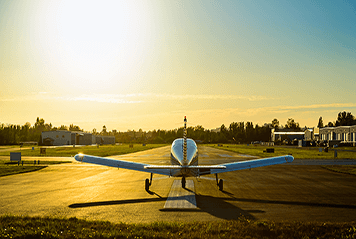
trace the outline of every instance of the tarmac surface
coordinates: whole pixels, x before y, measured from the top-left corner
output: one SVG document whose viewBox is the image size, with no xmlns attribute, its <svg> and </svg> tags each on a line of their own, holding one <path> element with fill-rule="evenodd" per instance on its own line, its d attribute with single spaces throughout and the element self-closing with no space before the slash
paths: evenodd
<svg viewBox="0 0 356 239">
<path fill-rule="evenodd" d="M 224 181 L 224 191 L 219 191 L 214 176 L 198 178 L 189 178 L 194 184 L 196 207 L 190 208 L 174 208 L 168 211 L 164 208 L 175 180 L 180 178 L 171 178 L 158 175 L 154 175 L 150 192 L 146 192 L 144 188 L 144 180 L 151 175 L 147 173 L 99 166 L 76 162 L 73 158 L 49 158 L 55 160 L 72 160 L 72 164 L 51 165 L 39 171 L 2 177 L 0 179 L 0 215 L 9 214 L 13 215 L 46 216 L 65 218 L 75 217 L 84 219 L 134 223 L 161 221 L 199 221 L 232 220 L 237 219 L 242 216 L 254 220 L 344 222 L 356 221 L 356 176 L 333 172 L 323 168 L 318 164 L 329 164 L 331 160 L 296 160 L 292 163 L 226 173 L 219 175 Z M 200 155 L 199 160 L 200 164 L 216 164 L 254 159 L 249 156 L 207 147 L 199 146 Z M 155 164 L 170 164 L 170 146 L 154 149 L 122 156 L 110 157 L 124 160 Z M 356 164 L 356 160 L 337 160 L 331 164 L 341 163 Z M 39 160 L 50 160 L 42 157 Z"/>
</svg>

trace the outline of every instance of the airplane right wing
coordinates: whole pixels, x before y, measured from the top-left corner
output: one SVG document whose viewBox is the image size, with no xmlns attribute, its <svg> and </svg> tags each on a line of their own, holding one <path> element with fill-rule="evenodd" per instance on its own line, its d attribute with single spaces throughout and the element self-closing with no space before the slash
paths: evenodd
<svg viewBox="0 0 356 239">
<path fill-rule="evenodd" d="M 217 165 L 214 166 L 222 166 L 226 168 L 212 168 L 211 167 L 210 172 L 204 174 L 212 174 L 228 172 L 240 170 L 248 169 L 267 166 L 291 162 L 294 160 L 294 157 L 290 155 L 286 155 L 284 156 L 280 156 L 268 158 L 258 159 L 254 160 L 250 160 L 239 162 L 229 163 Z"/>
</svg>

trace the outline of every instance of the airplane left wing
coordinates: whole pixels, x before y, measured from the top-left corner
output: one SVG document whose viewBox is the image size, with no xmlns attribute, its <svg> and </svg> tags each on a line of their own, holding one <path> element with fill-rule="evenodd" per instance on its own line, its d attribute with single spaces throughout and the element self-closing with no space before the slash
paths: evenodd
<svg viewBox="0 0 356 239">
<path fill-rule="evenodd" d="M 88 163 L 106 166 L 120 168 L 128 169 L 133 170 L 145 172 L 170 176 L 172 175 L 171 170 L 173 168 L 150 168 L 148 167 L 152 165 L 140 163 L 121 160 L 118 160 L 101 157 L 87 155 L 81 154 L 77 154 L 74 158 L 78 161 Z"/>
</svg>

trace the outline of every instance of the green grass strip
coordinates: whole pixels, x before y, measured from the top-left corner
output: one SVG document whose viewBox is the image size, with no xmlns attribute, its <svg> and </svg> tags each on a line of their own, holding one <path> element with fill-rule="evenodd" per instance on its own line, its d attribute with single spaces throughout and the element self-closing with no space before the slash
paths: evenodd
<svg viewBox="0 0 356 239">
<path fill-rule="evenodd" d="M 322 167 L 332 171 L 342 173 L 354 175 L 356 175 L 356 165 L 332 165 L 328 166 L 324 166 Z"/>
<path fill-rule="evenodd" d="M 38 160 L 36 160 L 36 165 L 34 165 L 34 161 L 30 161 L 26 160 L 27 161 L 21 161 L 20 165 L 16 162 L 5 161 L 1 160 L 0 163 L 0 177 L 5 176 L 23 173 L 31 172 L 39 170 L 45 168 L 49 165 L 65 163 L 72 163 L 69 161 L 40 161 L 40 165 L 38 165 Z M 24 163 L 22 166 L 22 162 Z"/>
<path fill-rule="evenodd" d="M 15 152 L 21 152 L 21 156 L 34 156 L 39 157 L 37 156 L 54 157 L 71 157 L 79 153 L 87 154 L 96 156 L 107 157 L 105 156 L 119 155 L 137 152 L 165 146 L 167 144 L 148 144 L 144 146 L 141 144 L 132 144 L 130 147 L 130 144 L 123 144 L 119 145 L 114 145 L 92 146 L 88 146 L 76 147 L 70 146 L 62 147 L 42 147 L 46 148 L 46 154 L 40 154 L 40 147 L 36 146 L 33 151 L 32 148 L 28 148 L 20 150 Z M 10 156 L 10 151 L 0 151 L 0 156 Z"/>
<path fill-rule="evenodd" d="M 282 238 L 356 238 L 356 230 L 355 223 L 350 223 L 290 222 L 278 222 L 262 221 L 256 222 L 245 219 L 234 221 L 194 222 L 195 223 L 175 222 L 156 222 L 149 224 L 139 224 L 113 223 L 101 221 L 88 221 L 75 218 L 63 219 L 43 217 L 30 217 L 10 216 L 6 215 L 0 217 L 0 238 L 181 238 Z"/>
<path fill-rule="evenodd" d="M 10 166 L 6 166 L 0 165 L 0 177 L 17 174 L 31 172 L 39 170 L 48 167 L 46 166 Z"/>
<path fill-rule="evenodd" d="M 238 145 L 234 144 L 224 144 L 221 146 L 210 144 L 206 146 L 215 148 L 220 149 L 231 151 L 239 154 L 243 154 L 255 156 L 263 158 L 268 157 L 280 156 L 285 155 L 291 154 L 296 159 L 356 159 L 356 152 L 342 151 L 345 148 L 337 148 L 337 158 L 334 157 L 334 150 L 330 149 L 326 152 L 319 152 L 319 147 L 311 148 L 307 148 L 303 147 L 299 148 L 295 147 L 283 147 L 277 146 L 273 147 L 257 145 L 251 145 L 247 146 L 246 144 L 242 145 L 242 144 Z M 274 153 L 269 153 L 265 152 L 267 148 L 274 148 Z"/>
</svg>

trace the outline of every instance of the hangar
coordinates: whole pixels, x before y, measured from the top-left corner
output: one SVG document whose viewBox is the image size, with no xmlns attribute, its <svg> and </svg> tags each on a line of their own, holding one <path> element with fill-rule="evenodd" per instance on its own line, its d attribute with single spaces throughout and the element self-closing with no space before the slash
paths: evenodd
<svg viewBox="0 0 356 239">
<path fill-rule="evenodd" d="M 69 145 L 73 144 L 72 141 L 72 133 L 69 131 L 61 130 L 57 130 L 55 131 L 43 131 L 42 134 L 42 142 L 40 142 L 44 145 L 51 146 L 53 146 Z"/>
<path fill-rule="evenodd" d="M 79 131 L 78 131 L 77 131 L 55 130 L 57 131 L 43 131 L 42 134 L 42 145 L 52 146 L 75 145 L 82 145 L 105 144 L 115 144 L 115 137 L 113 136 L 103 136 L 97 135 L 97 136 L 90 133 L 87 133 Z"/>
<path fill-rule="evenodd" d="M 297 144 L 301 146 L 305 146 L 310 145 L 312 141 L 313 142 L 319 141 L 319 135 L 320 137 L 319 128 L 307 128 L 303 131 L 292 131 L 289 129 L 280 129 L 277 131 L 274 129 L 271 130 L 271 140 L 272 142 L 283 141 L 294 142 L 294 144 Z"/>
</svg>

